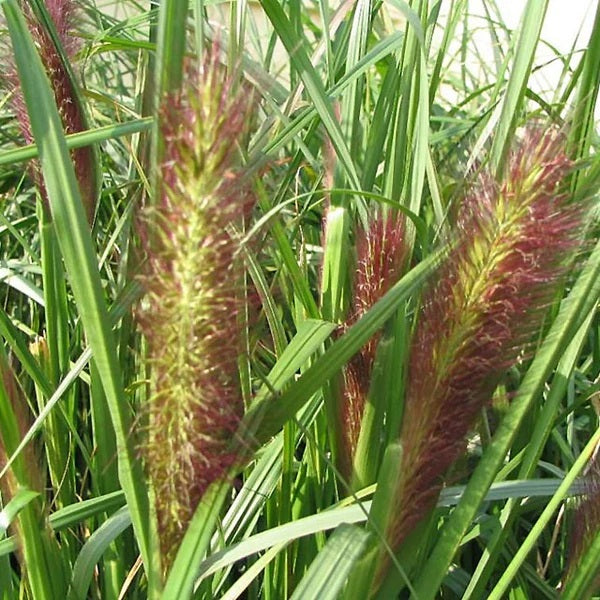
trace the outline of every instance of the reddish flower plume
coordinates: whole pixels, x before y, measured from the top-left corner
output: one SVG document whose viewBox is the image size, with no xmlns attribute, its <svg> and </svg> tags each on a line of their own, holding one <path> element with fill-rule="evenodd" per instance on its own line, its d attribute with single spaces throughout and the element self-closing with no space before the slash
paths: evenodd
<svg viewBox="0 0 600 600">
<path fill-rule="evenodd" d="M 248 97 L 234 91 L 231 83 L 218 63 L 218 52 L 214 48 L 199 71 L 189 70 L 183 91 L 165 100 L 162 114 L 165 162 L 161 168 L 162 194 L 154 207 L 145 212 L 141 233 L 148 260 L 143 282 L 148 293 L 139 314 L 141 327 L 147 342 L 152 375 L 148 434 L 144 449 L 147 467 L 155 491 L 162 549 L 169 563 L 202 496 L 210 484 L 224 477 L 237 458 L 228 448 L 240 422 L 243 407 L 239 385 L 237 361 L 241 348 L 238 314 L 242 308 L 238 256 L 239 246 L 232 227 L 246 216 L 250 206 L 248 182 L 243 173 L 234 169 L 236 146 L 246 130 L 250 105 Z"/>
<path fill-rule="evenodd" d="M 27 23 L 54 92 L 56 103 L 66 135 L 86 130 L 86 123 L 84 112 L 67 71 L 49 34 L 28 5 L 24 4 L 23 8 Z M 79 40 L 72 34 L 78 18 L 79 6 L 71 0 L 48 0 L 45 4 L 67 58 L 73 61 L 79 48 Z M 94 159 L 94 151 L 90 145 L 71 152 L 83 202 L 89 222 L 93 221 L 97 196 L 97 177 Z M 34 143 L 29 117 L 20 85 L 18 73 L 11 54 L 7 54 L 7 71 L 3 79 L 12 93 L 12 104 L 24 139 L 27 144 Z M 30 170 L 35 183 L 45 201 L 46 193 L 39 163 L 33 160 Z"/>
<path fill-rule="evenodd" d="M 347 329 L 355 323 L 399 280 L 406 257 L 404 217 L 400 214 L 386 216 L 379 213 L 366 230 L 360 227 L 356 236 L 356 249 L 357 255 L 356 272 L 353 284 L 350 312 L 343 329 Z M 358 440 L 364 408 L 369 390 L 377 346 L 381 334 L 377 334 L 353 357 L 344 370 L 343 398 L 340 407 L 344 447 L 343 456 L 350 461 L 354 455 Z M 349 463 L 343 468 L 349 476 L 351 467 Z"/>
<path fill-rule="evenodd" d="M 572 167 L 564 151 L 564 140 L 558 132 L 528 129 L 516 151 L 512 153 L 503 184 L 497 185 L 489 176 L 481 175 L 476 189 L 466 198 L 458 216 L 458 240 L 447 261 L 440 269 L 437 281 L 427 292 L 412 344 L 401 438 L 404 451 L 402 475 L 398 490 L 399 508 L 390 537 L 397 548 L 416 524 L 434 507 L 442 485 L 442 479 L 449 466 L 464 452 L 466 436 L 483 406 L 487 403 L 505 370 L 512 365 L 540 327 L 544 312 L 580 241 L 581 210 L 569 205 L 567 196 L 560 189 L 560 183 Z"/>
</svg>

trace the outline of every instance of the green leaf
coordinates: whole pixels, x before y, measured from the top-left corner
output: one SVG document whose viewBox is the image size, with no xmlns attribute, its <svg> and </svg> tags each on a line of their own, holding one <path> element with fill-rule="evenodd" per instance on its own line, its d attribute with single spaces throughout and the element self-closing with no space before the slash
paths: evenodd
<svg viewBox="0 0 600 600">
<path fill-rule="evenodd" d="M 572 466 L 524 540 L 521 544 L 488 597 L 489 600 L 500 600 L 506 596 L 506 591 L 529 554 L 534 548 L 538 539 L 568 494 L 570 488 L 595 453 L 600 442 L 600 428 L 598 428 Z M 597 574 L 597 569 L 600 564 L 598 552 L 600 548 L 600 536 L 597 533 L 588 551 L 588 555 L 577 568 L 579 571 L 570 583 L 570 592 L 561 596 L 570 600 L 578 600 L 582 597 L 582 593 Z"/>
<path fill-rule="evenodd" d="M 335 528 L 344 523 L 365 523 L 369 518 L 372 501 L 363 501 L 347 506 L 347 500 L 338 505 L 320 512 L 253 535 L 240 542 L 213 554 L 203 561 L 198 571 L 199 581 L 243 559 L 279 544 L 286 544 L 299 538 Z M 562 479 L 545 479 L 541 480 L 513 481 L 493 484 L 483 500 L 489 502 L 508 498 L 547 497 L 553 494 L 562 483 Z M 465 492 L 465 486 L 454 486 L 442 490 L 437 506 L 452 506 L 461 500 Z M 569 489 L 569 494 L 574 495 L 581 494 L 585 487 L 585 482 L 574 482 Z"/>
<path fill-rule="evenodd" d="M 108 518 L 89 538 L 83 546 L 77 557 L 74 565 L 71 586 L 71 597 L 78 600 L 85 600 L 88 596 L 88 591 L 96 566 L 103 554 L 114 540 L 131 525 L 131 520 L 128 507 L 124 506 Z"/>
<path fill-rule="evenodd" d="M 169 575 L 164 591 L 164 598 L 187 598 L 191 592 L 201 558 L 205 555 L 210 544 L 215 524 L 228 491 L 230 485 L 226 482 L 213 485 L 203 498 L 194 515 L 179 549 Z M 302 323 L 297 334 L 283 352 L 268 377 L 269 385 L 264 387 L 258 392 L 256 402 L 261 403 L 261 398 L 268 397 L 273 391 L 278 392 L 320 347 L 335 328 L 334 324 L 313 320 L 307 320 Z"/>
<path fill-rule="evenodd" d="M 519 116 L 534 58 L 549 0 L 528 0 L 523 13 L 514 50 L 514 59 L 511 66 L 510 76 L 506 90 L 502 101 L 499 119 L 495 127 L 495 131 L 490 154 L 490 160 L 493 170 L 497 173 L 502 171 L 505 158 L 512 141 L 512 134 Z M 512 56 L 508 53 L 507 62 Z"/>
<path fill-rule="evenodd" d="M 291 61 L 298 72 L 306 88 L 308 94 L 331 139 L 337 155 L 349 181 L 354 189 L 360 189 L 360 182 L 351 156 L 329 98 L 323 84 L 312 65 L 301 40 L 297 37 L 296 32 L 277 0 L 260 0 L 261 5 L 287 51 Z"/>
<path fill-rule="evenodd" d="M 26 488 L 20 488 L 17 492 L 4 507 L 0 512 L 0 538 L 4 536 L 7 529 L 22 509 L 26 507 L 31 501 L 40 496 L 38 492 L 33 491 Z"/>
<path fill-rule="evenodd" d="M 68 149 L 74 149 L 83 147 L 103 141 L 146 131 L 151 127 L 154 121 L 153 117 L 148 117 L 130 121 L 122 124 L 113 124 L 106 126 L 70 134 L 65 136 L 65 139 Z M 0 166 L 4 165 L 13 164 L 35 158 L 39 155 L 37 146 L 35 144 L 4 151 L 0 155 Z"/>
<path fill-rule="evenodd" d="M 63 567 L 64 563 L 55 539 L 45 522 L 46 516 L 40 493 L 33 496 L 19 497 L 18 488 L 35 488 L 42 479 L 40 466 L 29 464 L 23 455 L 13 463 L 11 477 L 7 484 L 6 494 L 12 493 L 18 500 L 6 517 L 16 513 L 18 520 L 18 538 L 22 553 L 22 559 L 27 567 L 26 578 L 34 600 L 43 600 L 64 596 L 67 586 Z M 0 343 L 0 440 L 2 456 L 11 455 L 17 445 L 24 425 L 22 416 L 24 407 L 18 405 L 26 402 L 25 398 L 20 394 L 9 364 L 4 345 Z M 1 528 L 5 530 L 9 523 L 3 523 Z"/>
<path fill-rule="evenodd" d="M 558 410 L 577 360 L 588 335 L 589 327 L 595 314 L 591 312 L 578 331 L 562 356 L 552 380 L 551 386 L 548 392 L 545 404 L 536 419 L 536 423 L 528 444 L 524 450 L 523 458 L 519 471 L 519 478 L 523 479 L 532 477 L 546 442 L 552 431 Z M 519 514 L 519 503 L 514 499 L 510 499 L 503 508 L 499 518 L 500 525 L 492 536 L 486 547 L 468 586 L 464 594 L 465 599 L 481 597 L 496 561 L 505 548 L 507 538 L 511 531 L 511 525 Z"/>
<path fill-rule="evenodd" d="M 70 505 L 58 510 L 50 515 L 49 519 L 49 523 L 54 531 L 59 531 L 63 529 L 77 525 L 89 518 L 122 506 L 125 502 L 124 494 L 121 490 Z M 0 556 L 5 556 L 16 550 L 17 546 L 14 537 L 9 539 L 0 541 Z"/>
<path fill-rule="evenodd" d="M 387 445 L 383 459 L 375 493 L 369 514 L 367 528 L 373 532 L 372 543 L 350 578 L 347 591 L 348 598 L 355 599 L 370 597 L 374 578 L 382 562 L 388 560 L 388 553 L 393 553 L 386 538 L 390 525 L 393 521 L 393 516 L 396 510 L 397 495 L 396 491 L 402 465 L 402 447 L 397 441 Z"/>
<path fill-rule="evenodd" d="M 78 187 L 52 91 L 24 19 L 15 0 L 5 0 L 3 6 L 13 45 L 14 54 L 35 140 L 37 145 L 54 224 L 71 286 L 105 391 L 118 442 L 119 454 L 119 476 L 131 511 L 134 528 L 150 584 L 150 597 L 154 596 L 160 575 L 155 533 L 149 514 L 149 504 L 141 466 L 137 460 L 130 435 L 131 422 L 124 393 L 121 373 L 117 359 L 118 354 L 110 326 L 91 238 Z"/>
<path fill-rule="evenodd" d="M 163 600 L 179 599 L 183 600 L 191 596 L 198 566 L 210 543 L 215 526 L 223 504 L 229 491 L 229 483 L 218 482 L 209 488 L 204 495 L 189 524 L 167 579 L 162 596 Z"/>
<path fill-rule="evenodd" d="M 189 5 L 188 0 L 163 0 L 159 6 L 156 48 L 155 80 L 149 83 L 150 87 L 154 83 L 154 94 L 152 100 L 154 114 L 158 116 L 161 104 L 168 93 L 176 91 L 181 85 L 184 71 L 184 59 L 186 43 L 186 28 Z M 154 189 L 158 184 L 158 170 L 162 160 L 162 144 L 159 119 L 155 118 L 152 130 L 151 149 L 151 167 L 153 171 Z M 155 32 L 151 31 L 151 35 Z"/>
<path fill-rule="evenodd" d="M 312 563 L 292 595 L 290 600 L 334 600 L 338 598 L 341 591 L 357 560 L 360 556 L 368 538 L 369 534 L 362 529 L 349 524 L 341 524 L 334 532 Z"/>
<path fill-rule="evenodd" d="M 34 357 L 32 356 L 8 318 L 0 309 L 0 335 L 4 336 L 34 382 L 49 397 L 43 408 L 39 413 L 0 472 L 0 479 L 4 476 L 12 464 L 42 426 L 45 420 L 70 387 L 82 373 L 92 356 L 91 348 L 86 348 L 79 357 L 65 377 L 61 381 L 55 391 L 51 394 L 51 386 Z M 139 284 L 135 282 L 124 289 L 116 303 L 112 306 L 109 317 L 112 323 L 119 321 L 123 316 L 128 307 L 139 298 L 141 291 Z"/>
<path fill-rule="evenodd" d="M 340 338 L 333 343 L 290 388 L 277 397 L 270 397 L 254 404 L 247 413 L 244 419 L 244 428 L 252 434 L 251 439 L 261 443 L 277 433 L 289 419 L 293 418 L 306 401 L 340 370 L 343 366 L 391 316 L 401 303 L 417 292 L 430 275 L 434 272 L 445 249 L 425 259 L 408 273 L 396 284 L 354 325 Z"/>
<path fill-rule="evenodd" d="M 597 579 L 600 569 L 600 532 L 595 532 L 592 541 L 586 546 L 586 550 L 582 557 L 572 568 L 572 575 L 568 580 L 561 593 L 561 600 L 579 600 L 589 597 L 594 589 L 594 583 Z"/>
</svg>

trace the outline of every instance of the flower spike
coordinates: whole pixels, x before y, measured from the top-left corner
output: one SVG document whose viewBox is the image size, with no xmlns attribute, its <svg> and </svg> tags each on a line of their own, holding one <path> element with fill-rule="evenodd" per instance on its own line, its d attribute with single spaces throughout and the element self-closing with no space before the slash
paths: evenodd
<svg viewBox="0 0 600 600">
<path fill-rule="evenodd" d="M 27 3 L 24 7 L 24 13 L 32 37 L 38 49 L 41 60 L 54 92 L 56 104 L 66 135 L 87 130 L 86 117 L 82 103 L 73 81 L 49 33 L 36 16 Z M 95 214 L 99 183 L 95 153 L 92 145 L 72 150 L 71 154 L 88 222 L 92 224 Z M 72 0 L 47 0 L 46 8 L 66 57 L 70 61 L 74 60 L 80 45 L 78 39 L 72 34 L 79 16 L 79 5 Z M 12 103 L 23 138 L 28 145 L 34 143 L 29 117 L 20 85 L 19 76 L 11 54 L 6 57 L 8 65 L 3 81 L 12 93 Z M 30 171 L 33 179 L 46 205 L 47 201 L 46 192 L 40 167 L 38 161 L 32 161 Z"/>
<path fill-rule="evenodd" d="M 583 209 L 569 205 L 569 197 L 560 189 L 561 182 L 573 167 L 565 153 L 563 136 L 553 128 L 545 132 L 530 127 L 510 159 L 504 181 L 498 186 L 489 175 L 481 174 L 477 186 L 466 199 L 458 214 L 458 240 L 445 264 L 440 268 L 437 281 L 426 294 L 411 348 L 404 417 L 400 437 L 403 449 L 403 466 L 397 494 L 400 505 L 389 537 L 397 548 L 419 521 L 433 509 L 449 467 L 464 452 L 466 435 L 473 426 L 479 412 L 489 401 L 504 372 L 513 364 L 540 329 L 545 310 L 579 247 Z"/>
<path fill-rule="evenodd" d="M 162 193 L 155 206 L 147 210 L 143 218 L 142 239 L 148 260 L 143 282 L 148 293 L 139 314 L 141 327 L 147 342 L 152 375 L 148 434 L 144 449 L 147 468 L 155 492 L 161 546 L 169 563 L 202 496 L 210 484 L 225 477 L 237 458 L 228 448 L 240 422 L 243 407 L 236 363 L 242 346 L 238 316 L 242 308 L 237 263 L 239 244 L 231 228 L 246 216 L 250 207 L 248 181 L 240 171 L 235 169 L 236 145 L 246 131 L 250 105 L 248 97 L 234 91 L 230 80 L 218 63 L 218 51 L 215 47 L 198 71 L 190 70 L 183 90 L 165 99 L 162 113 L 165 162 L 162 166 Z"/>
<path fill-rule="evenodd" d="M 356 272 L 353 284 L 350 312 L 343 329 L 346 330 L 359 320 L 399 279 L 406 259 L 406 247 L 404 241 L 404 218 L 402 214 L 386 215 L 379 213 L 369 225 L 367 229 L 359 228 L 356 237 Z M 380 338 L 379 334 L 374 336 L 346 366 L 343 375 L 343 398 L 340 404 L 340 417 L 343 440 L 343 459 L 351 461 L 356 451 L 363 413 L 369 390 L 377 346 Z M 351 463 L 343 467 L 350 476 Z"/>
</svg>

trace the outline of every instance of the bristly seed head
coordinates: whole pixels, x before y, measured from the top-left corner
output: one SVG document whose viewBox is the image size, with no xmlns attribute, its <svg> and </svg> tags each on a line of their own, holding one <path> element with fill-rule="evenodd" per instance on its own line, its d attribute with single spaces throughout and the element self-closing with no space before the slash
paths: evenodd
<svg viewBox="0 0 600 600">
<path fill-rule="evenodd" d="M 76 133 L 86 129 L 84 113 L 62 60 L 49 34 L 37 18 L 28 4 L 24 4 L 23 9 L 28 26 L 51 84 L 59 114 L 66 134 Z M 70 61 L 74 60 L 80 45 L 77 37 L 72 34 L 79 16 L 80 6 L 72 0 L 47 0 L 46 7 L 66 56 Z M 89 224 L 93 221 L 96 206 L 96 176 L 93 150 L 89 146 L 73 150 L 71 154 L 84 206 Z M 19 76 L 11 52 L 5 58 L 7 66 L 3 80 L 13 95 L 11 101 L 24 139 L 27 144 L 34 143 L 28 112 L 20 86 Z M 47 198 L 39 161 L 32 161 L 30 171 L 33 179 L 42 197 L 47 205 Z"/>
<path fill-rule="evenodd" d="M 412 344 L 401 440 L 404 449 L 402 479 L 399 483 L 398 496 L 401 506 L 394 523 L 390 537 L 396 548 L 414 527 L 435 505 L 447 468 L 464 452 L 466 436 L 480 411 L 489 400 L 501 377 L 539 330 L 545 310 L 580 244 L 582 209 L 569 204 L 569 198 L 561 189 L 561 183 L 572 167 L 564 151 L 564 138 L 553 128 L 546 132 L 530 128 L 510 158 L 504 181 L 499 186 L 486 174 L 481 175 L 477 186 L 466 199 L 458 215 L 458 240 L 445 264 L 441 267 L 435 284 L 427 292 Z"/>
<path fill-rule="evenodd" d="M 202 496 L 210 484 L 225 477 L 237 458 L 229 449 L 240 420 L 243 409 L 236 362 L 241 349 L 238 315 L 243 303 L 237 258 L 239 246 L 231 228 L 246 216 L 251 205 L 248 181 L 242 172 L 235 169 L 237 145 L 246 132 L 251 103 L 247 95 L 235 90 L 218 61 L 218 50 L 215 46 L 199 70 L 189 69 L 183 90 L 165 99 L 161 115 L 165 157 L 162 169 L 162 193 L 155 206 L 147 210 L 142 220 L 141 236 L 148 259 L 143 282 L 148 293 L 138 316 L 147 343 L 152 375 L 148 433 L 144 449 L 147 469 L 155 491 L 162 549 L 168 565 Z"/>
<path fill-rule="evenodd" d="M 366 230 L 360 226 L 356 235 L 356 273 L 354 277 L 349 314 L 343 328 L 346 330 L 360 319 L 399 279 L 407 256 L 404 234 L 405 230 L 403 214 L 385 214 L 378 212 Z M 377 345 L 381 334 L 377 334 L 350 360 L 343 372 L 343 396 L 340 406 L 340 417 L 345 447 L 343 451 L 346 461 L 351 461 L 355 453 L 361 426 L 362 418 L 371 380 Z M 345 465 L 346 475 L 350 475 L 350 464 Z"/>
</svg>

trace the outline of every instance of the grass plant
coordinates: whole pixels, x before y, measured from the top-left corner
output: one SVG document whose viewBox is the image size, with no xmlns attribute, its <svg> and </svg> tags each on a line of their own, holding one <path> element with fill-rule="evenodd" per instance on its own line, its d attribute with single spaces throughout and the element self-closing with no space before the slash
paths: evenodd
<svg viewBox="0 0 600 600">
<path fill-rule="evenodd" d="M 468 0 L 328 0 L 187 1 L 1 0 L 0 46 L 4 63 L 0 105 L 0 599 L 46 599 L 382 599 L 592 598 L 600 592 L 598 481 L 600 338 L 596 308 L 600 295 L 600 246 L 597 221 L 600 3 L 591 2 L 589 39 L 579 38 L 567 54 L 553 48 L 557 80 L 550 91 L 534 86 L 549 0 L 525 0 L 518 28 L 509 29 L 495 0 L 484 0 L 481 15 Z"/>
</svg>

